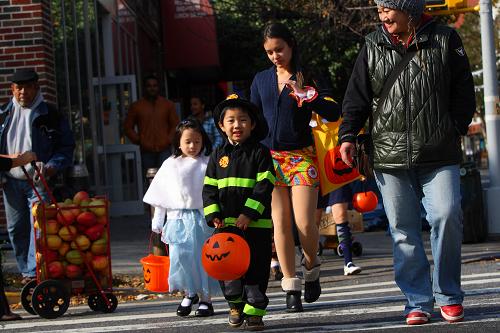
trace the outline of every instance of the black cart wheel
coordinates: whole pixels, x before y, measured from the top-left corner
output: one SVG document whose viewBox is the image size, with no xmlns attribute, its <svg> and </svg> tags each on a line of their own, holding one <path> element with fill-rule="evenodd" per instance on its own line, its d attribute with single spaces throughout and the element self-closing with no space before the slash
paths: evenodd
<svg viewBox="0 0 500 333">
<path fill-rule="evenodd" d="M 29 282 L 22 288 L 22 289 L 20 297 L 21 299 L 21 303 L 24 309 L 29 313 L 33 315 L 37 315 L 37 314 L 34 310 L 32 304 L 32 299 L 33 291 L 37 284 L 37 280 L 33 280 Z"/>
<path fill-rule="evenodd" d="M 98 294 L 92 294 L 88 296 L 87 303 L 90 309 L 94 311 L 101 311 L 99 307 L 99 299 L 101 299 L 101 296 Z"/>
<path fill-rule="evenodd" d="M 102 295 L 97 295 L 98 299 L 98 307 L 99 307 L 98 311 L 101 311 L 105 313 L 111 313 L 115 311 L 117 307 L 118 303 L 118 301 L 115 295 L 111 293 L 108 292 L 104 294 L 105 298 L 108 300 L 109 304 L 106 303 Z"/>
<path fill-rule="evenodd" d="M 355 241 L 355 242 L 352 243 L 352 252 L 354 256 L 361 256 L 363 251 L 363 248 L 360 242 Z"/>
<path fill-rule="evenodd" d="M 70 301 L 70 295 L 67 289 L 57 280 L 46 280 L 37 285 L 33 291 L 32 300 L 32 305 L 34 310 L 40 317 L 48 319 L 53 319 L 63 315 L 68 309 Z"/>
</svg>

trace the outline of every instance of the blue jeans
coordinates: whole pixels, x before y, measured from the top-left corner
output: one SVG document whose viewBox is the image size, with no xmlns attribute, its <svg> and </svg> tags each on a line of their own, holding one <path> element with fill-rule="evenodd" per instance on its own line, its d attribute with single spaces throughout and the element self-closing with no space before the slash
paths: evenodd
<svg viewBox="0 0 500 333">
<path fill-rule="evenodd" d="M 455 164 L 433 169 L 391 170 L 379 170 L 375 172 L 376 181 L 382 195 L 385 209 L 390 225 L 390 229 L 393 241 L 395 280 L 407 299 L 405 314 L 418 309 L 431 313 L 434 306 L 434 301 L 440 306 L 455 304 L 462 304 L 464 294 L 461 288 L 461 245 L 463 234 L 459 166 Z M 434 264 L 434 269 L 431 276 L 429 262 L 425 253 L 422 237 L 422 225 L 420 201 L 427 212 L 427 219 L 431 227 L 430 242 Z"/>
<path fill-rule="evenodd" d="M 3 184 L 3 196 L 9 236 L 12 245 L 18 268 L 23 276 L 36 276 L 35 244 L 34 240 L 33 223 L 31 212 L 32 203 L 38 201 L 38 198 L 27 181 L 11 178 L 7 178 L 7 182 Z M 47 196 L 44 191 L 37 189 L 45 201 Z"/>
</svg>

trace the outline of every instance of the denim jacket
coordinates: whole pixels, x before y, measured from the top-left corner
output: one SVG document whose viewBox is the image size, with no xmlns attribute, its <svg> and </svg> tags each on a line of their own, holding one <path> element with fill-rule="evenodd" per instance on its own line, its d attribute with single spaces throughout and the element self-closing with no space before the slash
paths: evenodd
<svg viewBox="0 0 500 333">
<path fill-rule="evenodd" d="M 31 132 L 32 138 L 32 151 L 36 153 L 38 161 L 42 162 L 47 166 L 54 167 L 59 171 L 73 164 L 73 155 L 75 144 L 73 135 L 66 117 L 59 113 L 55 107 L 42 101 L 33 111 Z M 5 129 L 8 128 L 10 121 L 10 115 L 13 108 L 12 100 L 0 108 L 0 153 L 6 154 L 7 150 L 6 137 L 6 133 Z"/>
</svg>

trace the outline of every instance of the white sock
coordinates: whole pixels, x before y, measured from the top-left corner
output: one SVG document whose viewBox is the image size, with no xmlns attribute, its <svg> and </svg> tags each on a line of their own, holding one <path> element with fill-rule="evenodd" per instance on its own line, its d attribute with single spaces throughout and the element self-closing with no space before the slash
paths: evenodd
<svg viewBox="0 0 500 333">
<path fill-rule="evenodd" d="M 192 302 L 192 300 L 186 297 L 184 297 L 181 303 L 181 306 L 186 307 L 190 306 Z"/>
<path fill-rule="evenodd" d="M 203 303 L 198 306 L 198 310 L 208 310 L 208 306 L 205 304 Z"/>
<path fill-rule="evenodd" d="M 271 268 L 273 268 L 280 267 L 279 262 L 280 261 L 272 260 L 271 263 Z"/>
</svg>

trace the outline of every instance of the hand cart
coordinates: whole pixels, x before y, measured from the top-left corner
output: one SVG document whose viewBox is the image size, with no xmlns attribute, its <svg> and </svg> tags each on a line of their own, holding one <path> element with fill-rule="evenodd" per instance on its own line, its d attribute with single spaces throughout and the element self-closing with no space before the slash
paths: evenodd
<svg viewBox="0 0 500 333">
<path fill-rule="evenodd" d="M 34 227 L 36 254 L 36 279 L 26 284 L 23 288 L 21 294 L 21 302 L 25 310 L 30 313 L 48 319 L 54 319 L 64 314 L 68 309 L 72 295 L 87 295 L 87 302 L 90 309 L 107 313 L 115 311 L 118 302 L 112 291 L 111 257 L 110 255 L 109 210 L 107 198 L 97 197 L 85 202 L 86 206 L 73 204 L 57 203 L 42 173 L 33 161 L 35 172 L 49 197 L 51 204 L 46 203 L 24 167 L 22 168 L 39 201 L 33 205 L 32 212 L 34 220 Z"/>
</svg>

